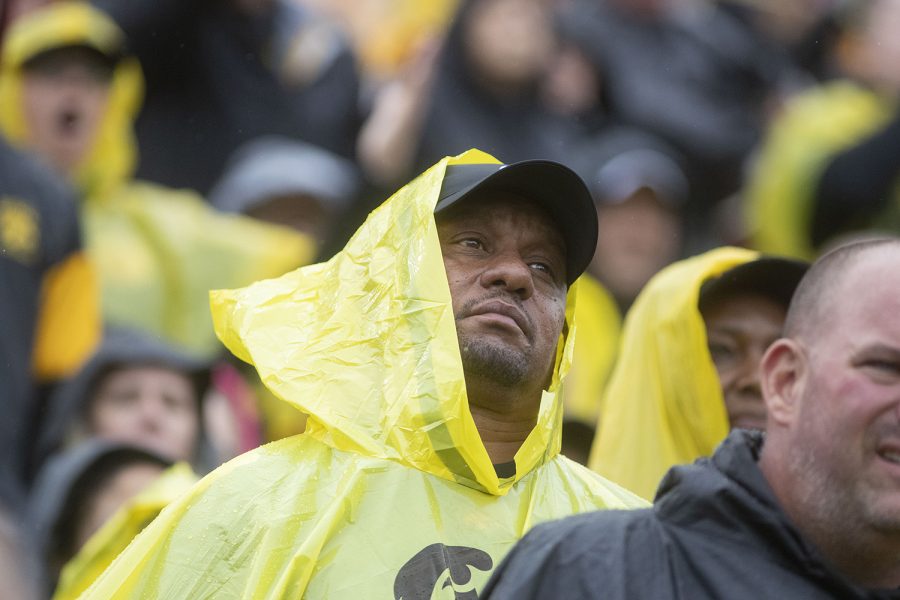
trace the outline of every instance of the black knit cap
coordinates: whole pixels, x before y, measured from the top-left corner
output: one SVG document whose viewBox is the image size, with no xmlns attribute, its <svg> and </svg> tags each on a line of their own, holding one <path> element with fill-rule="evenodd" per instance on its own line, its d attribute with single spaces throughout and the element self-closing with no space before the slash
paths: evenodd
<svg viewBox="0 0 900 600">
<path fill-rule="evenodd" d="M 494 190 L 508 192 L 534 201 L 550 215 L 561 233 L 566 246 L 566 281 L 569 286 L 585 271 L 595 252 L 598 232 L 596 211 L 590 193 L 581 177 L 564 165 L 549 160 L 529 160 L 510 164 L 476 164 L 452 165 L 447 167 L 435 213 L 439 213 L 474 193 Z"/>
</svg>

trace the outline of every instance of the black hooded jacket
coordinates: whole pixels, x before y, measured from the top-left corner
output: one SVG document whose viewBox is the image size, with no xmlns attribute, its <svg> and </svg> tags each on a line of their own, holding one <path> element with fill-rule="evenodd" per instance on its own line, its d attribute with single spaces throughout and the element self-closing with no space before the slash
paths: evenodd
<svg viewBox="0 0 900 600">
<path fill-rule="evenodd" d="M 673 467 L 660 485 L 653 509 L 633 511 L 606 511 L 580 515 L 537 527 L 515 547 L 494 574 L 480 598 L 525 600 L 538 598 L 655 600 L 708 598 L 751 599 L 863 599 L 900 598 L 900 591 L 870 591 L 859 587 L 835 571 L 801 535 L 781 509 L 756 463 L 763 439 L 761 434 L 741 430 L 732 433 L 711 458 L 700 459 L 694 465 Z"/>
</svg>

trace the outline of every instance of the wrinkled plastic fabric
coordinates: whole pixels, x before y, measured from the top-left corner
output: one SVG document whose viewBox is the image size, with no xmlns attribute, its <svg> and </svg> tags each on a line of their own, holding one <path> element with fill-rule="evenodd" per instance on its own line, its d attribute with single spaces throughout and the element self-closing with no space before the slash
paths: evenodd
<svg viewBox="0 0 900 600">
<path fill-rule="evenodd" d="M 99 278 L 103 319 L 109 323 L 145 330 L 200 356 L 210 357 L 222 352 L 209 315 L 208 290 L 241 286 L 257 280 L 277 276 L 313 260 L 317 248 L 309 237 L 289 229 L 237 215 L 224 215 L 210 208 L 197 193 L 131 180 L 137 152 L 132 127 L 142 95 L 143 82 L 138 63 L 129 58 L 120 60 L 115 67 L 105 112 L 88 154 L 72 176 L 82 195 L 81 216 L 86 250 Z M 28 134 L 22 108 L 22 65 L 40 52 L 69 44 L 83 44 L 106 53 L 120 52 L 123 34 L 106 15 L 82 2 L 58 2 L 26 17 L 11 28 L 3 52 L 3 76 L 0 80 L 0 129 L 19 145 L 24 145 Z"/>
<path fill-rule="evenodd" d="M 709 456 L 729 432 L 729 422 L 717 373 L 708 348 L 705 325 L 698 307 L 699 290 L 703 282 L 739 265 L 757 259 L 759 253 L 739 248 L 720 248 L 668 266 L 650 280 L 625 318 L 620 353 L 604 397 L 604 405 L 589 463 L 590 468 L 647 499 L 652 499 L 660 480 L 669 468 L 677 464 L 689 463 L 702 456 Z"/>
<path fill-rule="evenodd" d="M 342 252 L 331 260 L 241 289 L 211 294 L 216 331 L 234 354 L 255 365 L 268 389 L 309 416 L 306 433 L 269 444 L 235 459 L 207 476 L 186 496 L 166 509 L 91 588 L 85 598 L 431 598 L 432 589 L 451 596 L 479 589 L 507 550 L 535 523 L 595 508 L 644 506 L 639 498 L 559 455 L 562 408 L 556 394 L 571 356 L 574 306 L 567 306 L 568 333 L 560 339 L 552 384 L 541 400 L 537 425 L 516 455 L 516 476 L 498 479 L 469 412 L 450 296 L 432 212 L 447 163 L 497 162 L 481 152 L 470 151 L 454 159 L 445 159 L 397 193 L 371 215 Z M 433 572 L 434 560 L 449 562 L 449 572 Z"/>
<path fill-rule="evenodd" d="M 810 260 L 818 254 L 811 241 L 813 204 L 816 185 L 828 163 L 837 153 L 861 141 L 887 123 L 894 113 L 894 104 L 876 93 L 847 81 L 839 81 L 813 89 L 793 99 L 771 127 L 756 163 L 746 191 L 746 218 L 753 236 L 753 247 L 763 252 Z M 900 199 L 900 190 L 894 196 Z"/>
<path fill-rule="evenodd" d="M 621 331 L 621 318 L 619 310 L 611 294 L 597 281 L 588 275 L 582 275 L 578 282 L 575 316 L 579 332 L 576 337 L 572 365 L 562 387 L 565 419 L 595 427 L 601 415 L 603 394 L 617 356 Z"/>
<path fill-rule="evenodd" d="M 165 471 L 159 478 L 120 508 L 85 544 L 79 552 L 64 566 L 52 600 L 73 600 L 81 595 L 127 546 L 133 538 L 145 528 L 159 513 L 164 508 L 199 480 L 187 463 L 178 463 Z"/>
</svg>

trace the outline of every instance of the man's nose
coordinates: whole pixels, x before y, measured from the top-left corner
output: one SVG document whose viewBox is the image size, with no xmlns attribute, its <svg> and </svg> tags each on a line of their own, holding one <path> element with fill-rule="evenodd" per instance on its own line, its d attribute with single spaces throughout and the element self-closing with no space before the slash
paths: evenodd
<svg viewBox="0 0 900 600">
<path fill-rule="evenodd" d="M 494 255 L 480 277 L 481 285 L 487 289 L 501 288 L 515 295 L 524 300 L 532 296 L 534 290 L 533 273 L 528 264 L 515 252 L 507 252 Z"/>
<path fill-rule="evenodd" d="M 735 380 L 736 386 L 742 395 L 757 397 L 761 397 L 760 364 L 762 356 L 762 352 L 752 351 L 748 351 L 742 362 L 737 376 Z"/>
</svg>

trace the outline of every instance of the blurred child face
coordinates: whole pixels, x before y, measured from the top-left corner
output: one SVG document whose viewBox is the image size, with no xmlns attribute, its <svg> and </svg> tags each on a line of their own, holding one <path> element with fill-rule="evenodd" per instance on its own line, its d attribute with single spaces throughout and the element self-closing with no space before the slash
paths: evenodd
<svg viewBox="0 0 900 600">
<path fill-rule="evenodd" d="M 91 433 L 99 437 L 143 446 L 173 460 L 191 460 L 198 440 L 199 426 L 198 401 L 191 379 L 181 372 L 158 366 L 129 366 L 112 371 L 103 378 L 97 387 L 90 404 L 87 425 Z"/>
<path fill-rule="evenodd" d="M 72 47 L 50 51 L 29 61 L 23 69 L 23 113 L 28 134 L 27 145 L 63 174 L 69 175 L 90 151 L 107 106 L 111 75 L 111 68 L 96 52 L 85 48 Z"/>
<path fill-rule="evenodd" d="M 551 19 L 547 8 L 538 0 L 480 0 L 468 16 L 465 38 L 469 59 L 480 74 L 494 84 L 517 87 L 530 83 L 542 75 L 552 56 L 555 40 Z"/>
<path fill-rule="evenodd" d="M 78 526 L 76 533 L 76 547 L 80 548 L 127 502 L 151 484 L 162 475 L 165 468 L 158 464 L 147 462 L 138 462 L 123 468 L 101 490 L 97 491 L 86 512 L 84 519 Z"/>
</svg>

